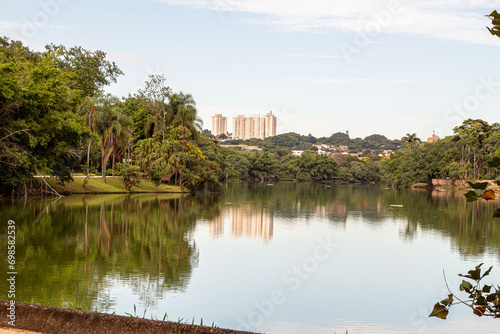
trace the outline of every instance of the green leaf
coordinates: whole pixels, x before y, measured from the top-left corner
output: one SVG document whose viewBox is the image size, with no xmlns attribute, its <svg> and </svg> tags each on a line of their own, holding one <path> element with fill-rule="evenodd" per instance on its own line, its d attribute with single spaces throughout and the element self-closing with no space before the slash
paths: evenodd
<svg viewBox="0 0 500 334">
<path fill-rule="evenodd" d="M 468 271 L 469 277 L 474 280 L 476 281 L 480 279 L 481 279 L 481 266 L 485 263 L 481 263 L 473 270 Z"/>
<path fill-rule="evenodd" d="M 459 288 L 460 288 L 460 291 L 465 291 L 469 293 L 473 286 L 472 285 L 472 284 L 464 280 L 463 279 L 462 283 Z"/>
<path fill-rule="evenodd" d="M 491 271 L 493 267 L 491 266 L 481 277 L 481 279 L 490 274 Z"/>
<path fill-rule="evenodd" d="M 500 167 L 500 159 L 499 157 L 495 157 L 490 161 L 486 162 L 486 166 L 490 168 L 496 168 Z"/>
<path fill-rule="evenodd" d="M 479 198 L 481 196 L 485 193 L 485 190 L 483 189 L 477 189 L 473 190 Z"/>
<path fill-rule="evenodd" d="M 496 293 L 490 293 L 492 294 L 488 294 L 486 298 L 488 302 L 492 302 L 496 299 L 497 299 L 499 295 Z"/>
<path fill-rule="evenodd" d="M 495 184 L 500 185 L 500 176 L 498 177 L 494 180 L 494 182 Z"/>
<path fill-rule="evenodd" d="M 444 320 L 445 319 L 447 318 L 448 312 L 447 308 L 439 303 L 436 303 L 433 309 L 433 310 L 429 316 L 430 317 L 436 317 Z"/>
<path fill-rule="evenodd" d="M 486 285 L 484 285 L 482 291 L 482 292 L 486 293 L 490 293 L 492 286 Z"/>
<path fill-rule="evenodd" d="M 494 19 L 500 19 L 500 14 L 495 10 L 490 14 L 487 16 L 490 17 Z"/>
<path fill-rule="evenodd" d="M 479 305 L 486 305 L 488 304 L 486 298 L 482 296 L 478 297 L 476 300 L 476 304 Z"/>
<path fill-rule="evenodd" d="M 472 190 L 470 190 L 464 195 L 466 198 L 467 202 L 474 202 L 478 200 L 479 196 Z"/>
<path fill-rule="evenodd" d="M 494 212 L 492 217 L 495 218 L 500 218 L 500 209 L 496 209 Z"/>
<path fill-rule="evenodd" d="M 448 296 L 449 297 L 445 299 L 440 302 L 442 305 L 447 306 L 451 305 L 453 302 L 453 294 L 449 294 Z"/>
<path fill-rule="evenodd" d="M 491 184 L 488 182 L 482 182 L 474 183 L 470 181 L 467 182 L 473 189 L 477 189 L 486 190 L 486 188 Z"/>
</svg>

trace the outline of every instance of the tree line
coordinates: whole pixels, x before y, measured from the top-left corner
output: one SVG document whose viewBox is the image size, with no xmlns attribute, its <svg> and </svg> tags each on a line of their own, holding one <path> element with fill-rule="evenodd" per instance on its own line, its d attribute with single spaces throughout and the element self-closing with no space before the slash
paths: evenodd
<svg viewBox="0 0 500 334">
<path fill-rule="evenodd" d="M 432 179 L 467 180 L 494 179 L 498 176 L 496 171 L 485 163 L 495 157 L 500 157 L 500 123 L 491 124 L 479 119 L 466 119 L 461 125 L 454 128 L 454 134 L 445 138 L 429 143 L 421 143 L 416 136 L 407 134 L 406 139 L 406 147 L 400 149 L 393 153 L 390 158 L 381 163 L 381 179 L 384 183 L 397 186 L 410 186 L 415 183 L 425 183 L 432 186 Z"/>
</svg>

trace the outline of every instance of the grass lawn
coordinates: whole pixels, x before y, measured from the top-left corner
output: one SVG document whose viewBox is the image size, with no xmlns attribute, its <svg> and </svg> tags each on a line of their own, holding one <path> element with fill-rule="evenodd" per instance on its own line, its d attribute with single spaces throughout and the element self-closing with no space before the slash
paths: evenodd
<svg viewBox="0 0 500 334">
<path fill-rule="evenodd" d="M 117 177 L 113 178 L 108 176 L 106 179 L 106 183 L 104 183 L 101 177 L 91 177 L 88 182 L 85 189 L 83 186 L 84 177 L 74 178 L 74 182 L 67 183 L 63 186 L 60 185 L 55 178 L 46 178 L 47 183 L 57 191 L 62 194 L 91 194 L 114 193 L 128 193 L 125 188 L 121 180 Z M 160 185 L 156 191 L 155 184 L 148 180 L 143 180 L 136 186 L 132 187 L 129 193 L 181 193 L 179 186 L 167 185 Z"/>
</svg>

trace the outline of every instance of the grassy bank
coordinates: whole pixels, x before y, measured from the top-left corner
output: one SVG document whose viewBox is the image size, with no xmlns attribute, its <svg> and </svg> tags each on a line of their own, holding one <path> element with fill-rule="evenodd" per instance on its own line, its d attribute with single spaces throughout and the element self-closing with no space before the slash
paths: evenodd
<svg viewBox="0 0 500 334">
<path fill-rule="evenodd" d="M 107 177 L 105 184 L 101 177 L 97 176 L 89 178 L 88 182 L 85 187 L 83 187 L 84 177 L 75 177 L 73 182 L 67 183 L 63 186 L 60 185 L 55 178 L 45 178 L 48 184 L 61 194 L 100 194 L 123 193 L 181 193 L 179 186 L 167 185 L 160 185 L 156 191 L 155 184 L 148 180 L 142 180 L 138 185 L 131 188 L 130 192 L 125 191 L 125 188 L 121 180 L 117 177 Z"/>
</svg>

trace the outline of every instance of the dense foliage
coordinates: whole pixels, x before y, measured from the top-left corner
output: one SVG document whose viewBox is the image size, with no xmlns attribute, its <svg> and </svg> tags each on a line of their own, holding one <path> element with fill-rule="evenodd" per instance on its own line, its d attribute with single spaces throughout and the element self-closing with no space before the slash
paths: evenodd
<svg viewBox="0 0 500 334">
<path fill-rule="evenodd" d="M 415 183 L 425 183 L 432 185 L 432 178 L 455 180 L 493 179 L 498 175 L 495 170 L 485 165 L 485 161 L 500 155 L 500 125 L 496 123 L 490 126 L 486 121 L 469 119 L 464 121 L 462 125 L 454 128 L 454 135 L 434 142 L 408 146 L 397 151 L 388 159 L 383 162 L 381 170 L 382 178 L 386 183 L 398 186 L 409 186 Z"/>
</svg>

